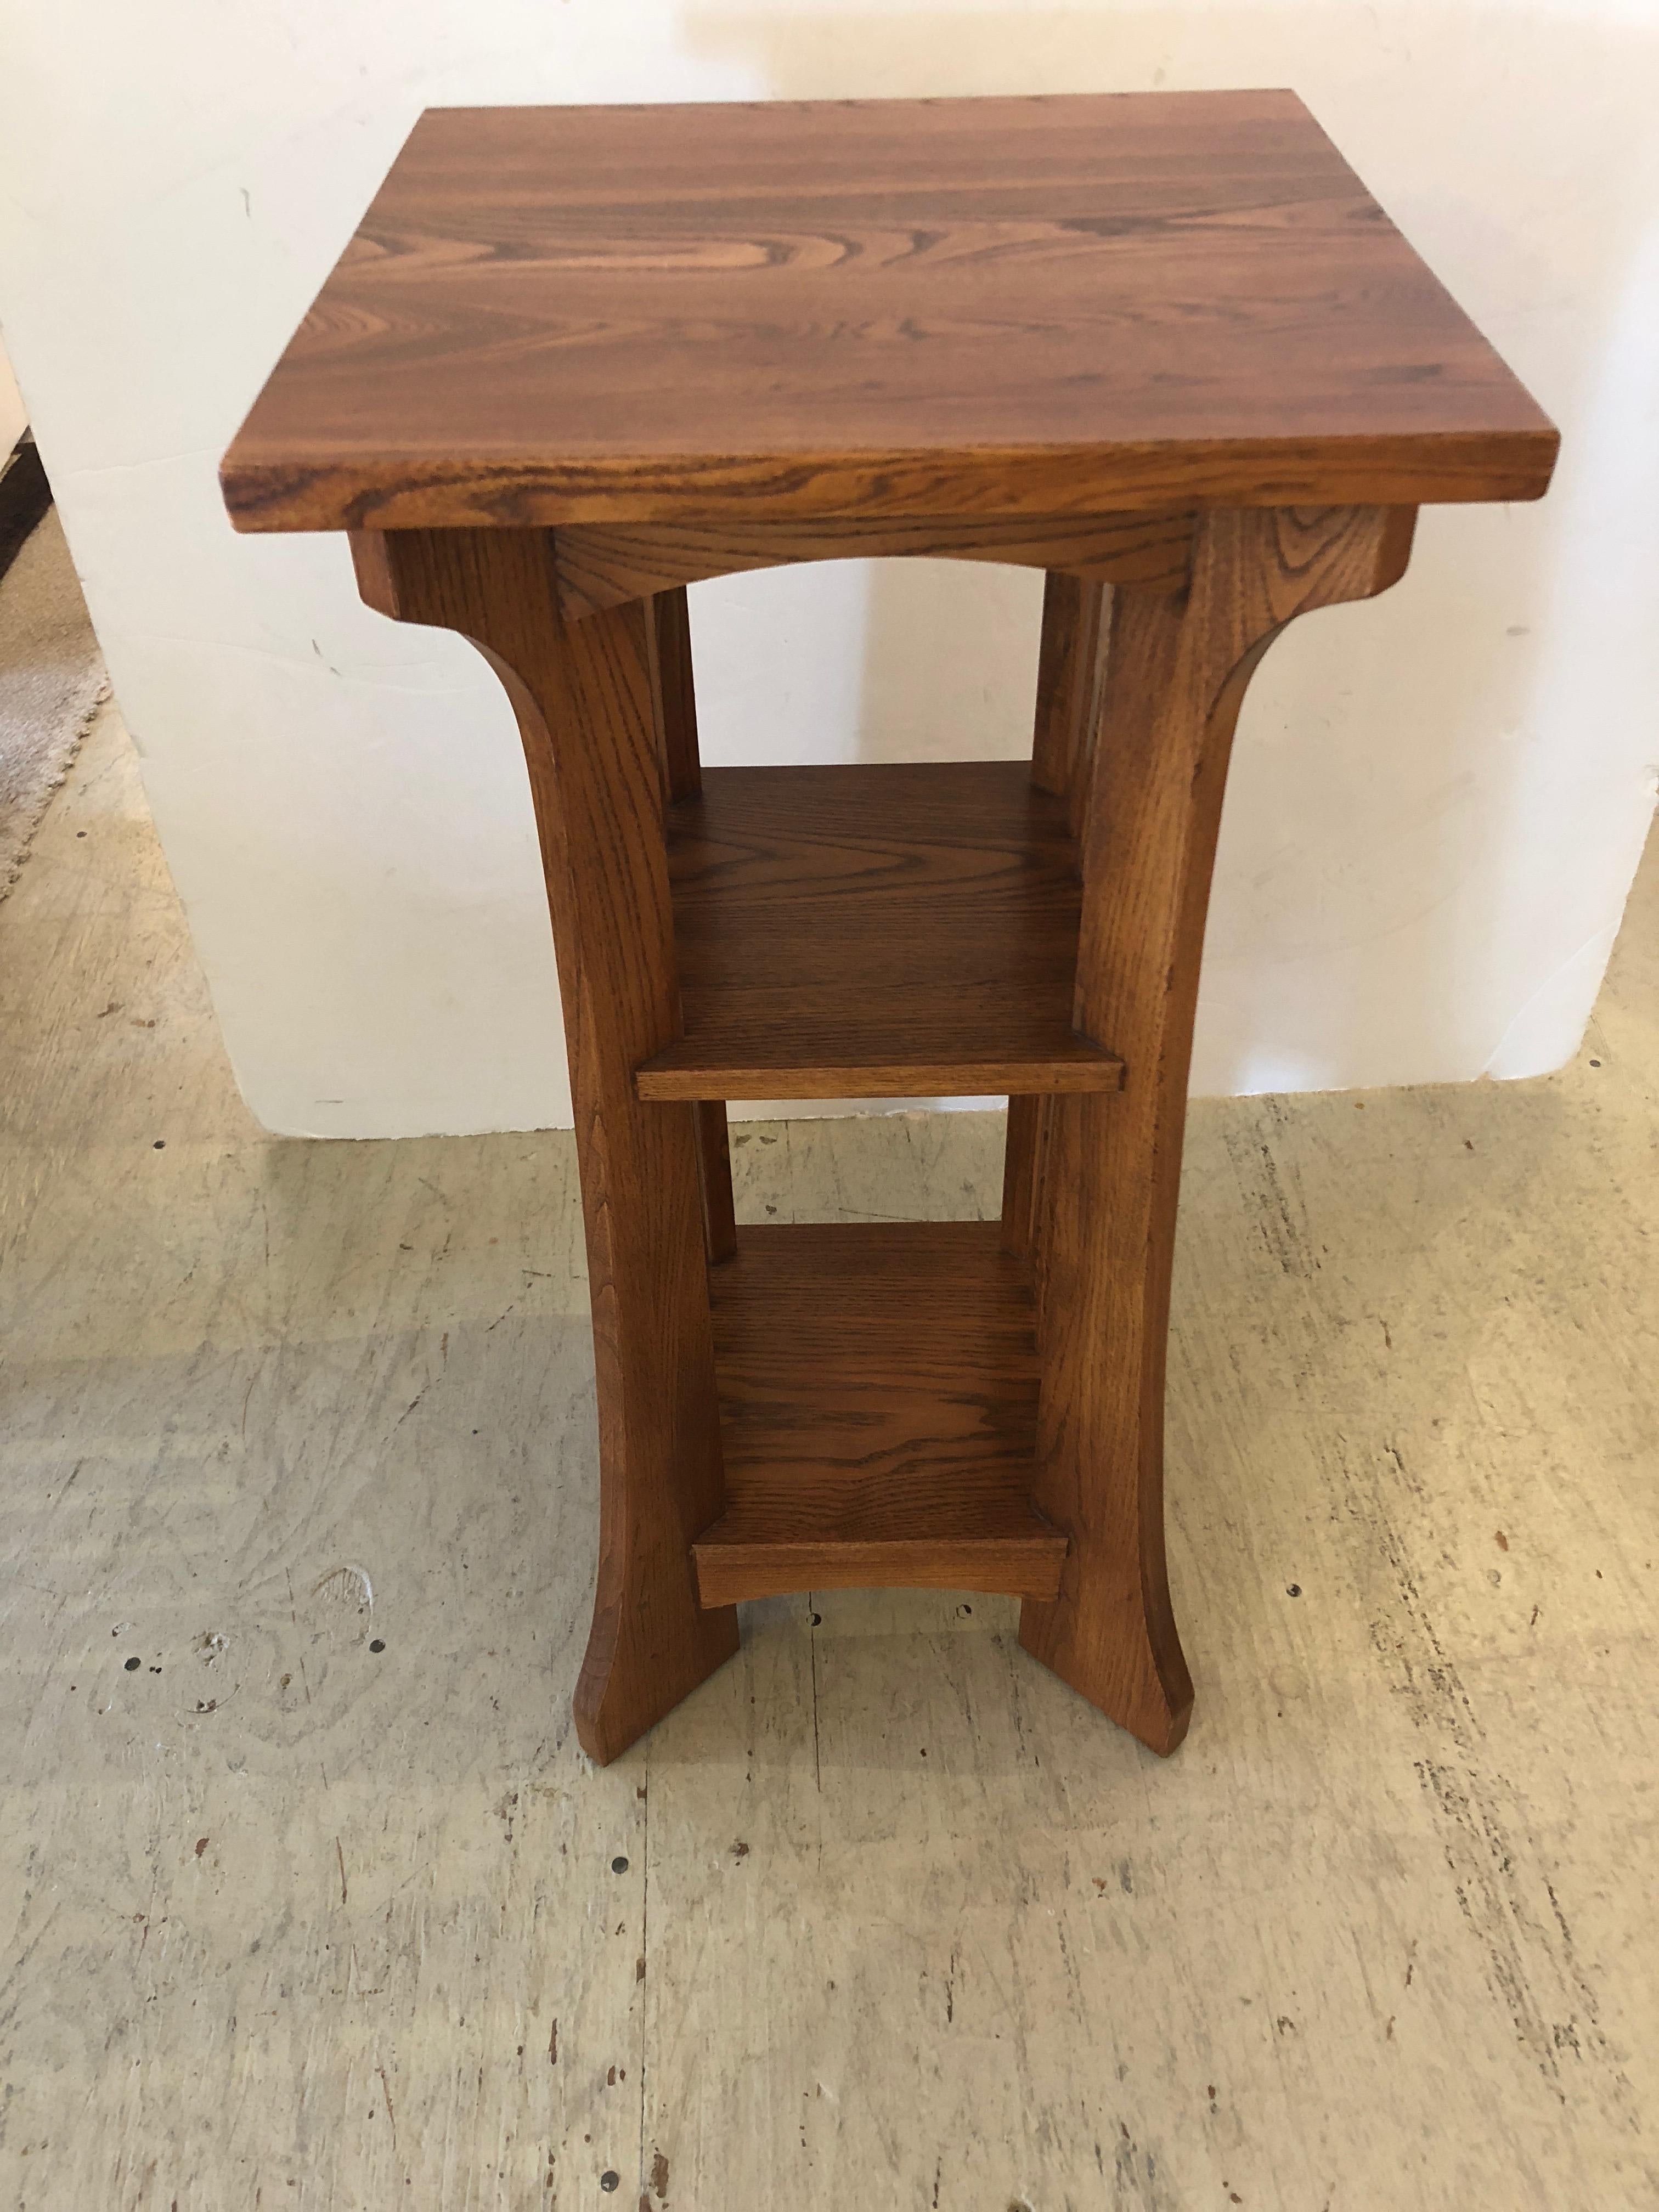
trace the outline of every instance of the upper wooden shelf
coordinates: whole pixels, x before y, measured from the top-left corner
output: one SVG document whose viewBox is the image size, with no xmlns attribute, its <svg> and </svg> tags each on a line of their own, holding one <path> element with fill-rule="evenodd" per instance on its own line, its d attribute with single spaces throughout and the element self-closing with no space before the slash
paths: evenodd
<svg viewBox="0 0 1659 2212">
<path fill-rule="evenodd" d="M 228 453 L 222 481 L 238 528 L 275 531 L 705 520 L 1062 515 L 1188 505 L 1387 504 L 1534 497 L 1547 488 L 1558 441 L 1550 422 L 1382 211 L 1293 94 L 1246 92 L 922 101 L 441 110 L 426 112 Z"/>
<path fill-rule="evenodd" d="M 1081 890 L 1062 802 L 1032 786 L 1027 762 L 713 769 L 703 771 L 703 793 L 668 807 L 668 854 L 685 1036 L 637 1071 L 636 1091 L 646 1100 L 946 1096 L 1118 1091 L 1123 1062 L 1072 1028 Z"/>
</svg>

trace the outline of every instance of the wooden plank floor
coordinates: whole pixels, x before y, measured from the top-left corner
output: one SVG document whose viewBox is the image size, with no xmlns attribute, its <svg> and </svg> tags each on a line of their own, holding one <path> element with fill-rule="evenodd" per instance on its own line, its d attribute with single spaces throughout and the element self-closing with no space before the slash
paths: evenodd
<svg viewBox="0 0 1659 2212">
<path fill-rule="evenodd" d="M 1562 1076 L 1529 1085 L 1200 1104 L 1193 1116 L 1170 1374 L 1172 1571 L 1200 1701 L 1186 1747 L 1160 1764 L 1018 1653 L 1012 1601 L 845 1591 L 749 1607 L 743 1655 L 629 1756 L 591 1771 L 568 1724 L 594 1556 L 593 1422 L 574 1165 L 566 1135 L 331 1146 L 269 1141 L 239 1103 L 114 716 L 90 740 L 0 921 L 5 1668 L 0 1671 L 1 2203 L 83 2212 L 818 2208 L 1271 2212 L 1609 2212 L 1656 2203 L 1656 1437 L 1659 880 L 1650 872 L 1585 1055 Z M 736 1133 L 739 1207 L 753 1220 L 974 1213 L 995 1200 L 1000 1123 L 969 1116 L 752 1125 Z"/>
</svg>

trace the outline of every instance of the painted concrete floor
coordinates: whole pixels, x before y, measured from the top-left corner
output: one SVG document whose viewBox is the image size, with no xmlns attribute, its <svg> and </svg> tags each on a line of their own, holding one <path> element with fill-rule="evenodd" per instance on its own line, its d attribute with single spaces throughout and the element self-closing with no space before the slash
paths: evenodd
<svg viewBox="0 0 1659 2212">
<path fill-rule="evenodd" d="M 1560 1077 L 1520 1086 L 1200 1103 L 1193 1112 L 1170 1380 L 1171 1565 L 1199 1704 L 1186 1747 L 1160 1764 L 1018 1653 L 1012 1603 L 968 1595 L 836 1594 L 747 1607 L 742 1656 L 610 1771 L 583 1763 L 567 1718 L 594 1565 L 593 1415 L 573 1153 L 565 1134 L 333 1146 L 268 1140 L 239 1103 L 114 714 L 97 728 L 0 919 L 3 1081 L 4 1613 L 0 2205 L 119 2212 L 840 2209 L 1565 2212 L 1659 2204 L 1655 1820 L 1658 874 L 1647 874 L 1585 1054 Z M 976 1212 L 996 1201 L 999 1116 L 752 1125 L 737 1136 L 742 1208 L 757 1218 Z"/>
</svg>

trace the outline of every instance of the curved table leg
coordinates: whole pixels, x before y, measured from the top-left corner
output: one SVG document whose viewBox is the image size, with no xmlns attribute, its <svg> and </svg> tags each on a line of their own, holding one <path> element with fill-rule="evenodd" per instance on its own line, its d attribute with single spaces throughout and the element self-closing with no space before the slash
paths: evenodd
<svg viewBox="0 0 1659 2212">
<path fill-rule="evenodd" d="M 736 1607 L 699 1609 L 689 1547 L 723 1510 L 723 1481 L 695 1117 L 640 1103 L 633 1071 L 681 1033 L 663 823 L 662 689 L 649 605 L 636 600 L 575 624 L 561 619 L 550 536 L 541 530 L 448 530 L 356 533 L 353 550 L 364 599 L 394 618 L 462 632 L 490 659 L 514 703 L 525 746 L 550 903 L 569 1054 L 588 1253 L 597 1375 L 600 1475 L 599 1558 L 592 1628 L 574 1703 L 578 1740 L 596 1761 L 612 1759 L 738 1650 Z"/>
<path fill-rule="evenodd" d="M 1115 592 L 1093 746 L 1078 753 L 1084 902 L 1074 1005 L 1077 1027 L 1123 1055 L 1127 1073 L 1121 1094 L 1052 1097 L 1042 1102 L 1041 1184 L 1031 1209 L 1042 1366 L 1035 1503 L 1072 1538 L 1060 1598 L 1023 1605 L 1021 1644 L 1153 1750 L 1170 1753 L 1185 1735 L 1194 1693 L 1170 1605 L 1163 1517 L 1163 1411 L 1170 1275 L 1192 1034 L 1205 919 L 1232 732 L 1249 678 L 1279 629 L 1306 610 L 1376 594 L 1404 573 L 1414 510 L 1352 509 L 1219 512 L 1199 519 L 1190 590 L 1178 599 L 1121 587 Z"/>
</svg>

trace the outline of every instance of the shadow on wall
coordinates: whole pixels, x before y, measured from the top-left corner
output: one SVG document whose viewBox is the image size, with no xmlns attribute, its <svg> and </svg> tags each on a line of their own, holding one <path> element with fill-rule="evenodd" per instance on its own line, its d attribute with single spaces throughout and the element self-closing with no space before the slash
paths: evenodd
<svg viewBox="0 0 1659 2212">
<path fill-rule="evenodd" d="M 1577 1049 L 1648 824 L 1652 776 L 1595 714 L 1597 686 L 1627 698 L 1632 662 L 1650 657 L 1641 571 L 1616 546 L 1659 490 L 1637 374 L 1607 375 L 1610 351 L 1642 343 L 1630 296 L 1659 181 L 1645 119 L 1659 49 L 1655 33 L 1538 6 L 1505 11 L 1500 70 L 1489 9 L 1437 4 L 1390 13 L 1368 53 L 1344 9 L 1237 7 L 808 15 L 690 9 L 679 28 L 694 58 L 744 64 L 778 99 L 1290 85 L 1300 89 L 1362 177 L 1565 429 L 1558 486 L 1542 507 L 1439 509 L 1424 515 L 1410 573 L 1384 599 L 1305 617 L 1273 649 L 1253 685 L 1242 721 L 1211 916 L 1194 1069 L 1194 1091 L 1251 1091 L 1540 1073 Z M 1016 572 L 889 562 L 869 565 L 858 750 L 891 758 L 1024 750 L 1035 660 L 1040 582 Z M 1597 116 L 1604 162 L 1630 173 L 1588 225 L 1582 212 L 1547 225 L 1535 216 L 1546 179 L 1581 174 L 1586 115 Z M 971 743 L 956 741 L 955 698 L 977 702 Z"/>
</svg>

